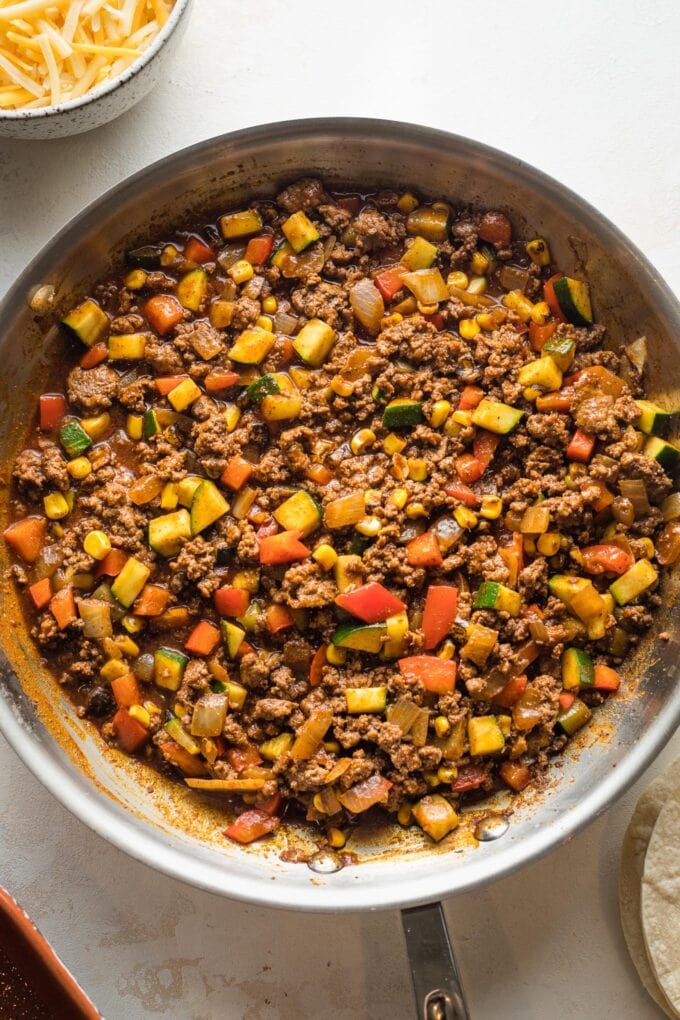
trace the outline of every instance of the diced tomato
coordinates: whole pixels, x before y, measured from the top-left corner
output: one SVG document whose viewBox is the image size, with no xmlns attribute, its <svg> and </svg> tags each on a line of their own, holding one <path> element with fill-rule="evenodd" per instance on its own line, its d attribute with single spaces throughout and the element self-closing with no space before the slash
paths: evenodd
<svg viewBox="0 0 680 1020">
<path fill-rule="evenodd" d="M 51 586 L 51 582 L 49 577 L 45 577 L 31 585 L 28 589 L 29 594 L 37 610 L 43 610 L 49 603 L 52 595 Z"/>
<path fill-rule="evenodd" d="M 295 626 L 295 622 L 289 610 L 283 605 L 274 603 L 266 608 L 265 615 L 265 619 L 268 630 L 272 635 Z"/>
<path fill-rule="evenodd" d="M 268 260 L 273 248 L 273 235 L 269 234 L 251 238 L 248 242 L 245 253 L 244 258 L 253 265 L 264 265 Z"/>
<path fill-rule="evenodd" d="M 633 556 L 617 545 L 613 544 L 599 544 L 580 549 L 584 568 L 587 573 L 596 575 L 608 572 L 616 574 L 623 574 L 634 564 Z"/>
<path fill-rule="evenodd" d="M 356 216 L 361 208 L 363 203 L 363 199 L 357 195 L 348 194 L 348 195 L 335 196 L 333 200 L 334 204 L 342 208 L 353 216 Z"/>
<path fill-rule="evenodd" d="M 200 621 L 194 628 L 185 643 L 185 650 L 192 654 L 205 656 L 211 654 L 220 642 L 221 638 L 220 630 L 212 624 L 206 621 Z"/>
<path fill-rule="evenodd" d="M 39 399 L 40 428 L 44 431 L 52 431 L 56 429 L 61 422 L 67 410 L 67 404 L 66 399 L 63 394 L 50 394 L 42 394 Z"/>
<path fill-rule="evenodd" d="M 520 791 L 526 787 L 530 781 L 530 770 L 526 765 L 515 761 L 504 761 L 499 769 L 499 774 L 508 787 L 516 792 Z"/>
<path fill-rule="evenodd" d="M 320 486 L 323 486 L 329 483 L 333 477 L 332 473 L 325 465 L 319 464 L 313 464 L 307 469 L 306 474 L 307 479 Z"/>
<path fill-rule="evenodd" d="M 369 624 L 383 622 L 389 617 L 405 611 L 406 605 L 381 584 L 376 582 L 371 582 L 361 586 L 353 591 L 342 593 L 335 598 L 336 604 L 354 616 Z"/>
<path fill-rule="evenodd" d="M 131 716 L 126 708 L 120 707 L 112 719 L 112 725 L 120 747 L 126 752 L 131 754 L 136 752 L 148 742 L 150 734 L 136 719 Z"/>
<path fill-rule="evenodd" d="M 165 610 L 170 598 L 170 594 L 169 590 L 159 585 L 150 584 L 146 584 L 142 591 L 135 602 L 132 610 L 133 614 L 139 616 L 151 617 L 160 616 Z"/>
<path fill-rule="evenodd" d="M 439 545 L 435 534 L 431 531 L 426 531 L 421 535 L 409 541 L 406 547 L 407 559 L 408 563 L 413 566 L 428 567 L 436 567 L 442 565 L 443 559 Z"/>
<path fill-rule="evenodd" d="M 96 572 L 96 576 L 103 576 L 115 577 L 120 573 L 128 558 L 127 554 L 123 551 L 119 549 L 112 549 L 103 560 L 99 562 Z"/>
<path fill-rule="evenodd" d="M 486 780 L 488 776 L 488 770 L 482 766 L 471 764 L 459 767 L 458 776 L 451 782 L 451 791 L 455 793 L 465 792 L 480 787 Z"/>
<path fill-rule="evenodd" d="M 79 365 L 82 369 L 87 370 L 92 369 L 108 358 L 108 347 L 106 343 L 101 342 L 94 345 L 85 352 L 79 361 Z"/>
<path fill-rule="evenodd" d="M 500 442 L 500 436 L 480 428 L 473 439 L 473 452 L 483 471 L 488 467 Z"/>
<path fill-rule="evenodd" d="M 525 674 L 511 678 L 497 695 L 493 699 L 494 704 L 506 708 L 511 708 L 519 699 L 524 693 L 527 687 L 528 679 Z"/>
<path fill-rule="evenodd" d="M 279 525 L 273 517 L 269 517 L 261 523 L 256 532 L 256 537 L 260 540 L 276 534 L 279 532 Z"/>
<path fill-rule="evenodd" d="M 529 337 L 530 343 L 534 351 L 541 352 L 546 342 L 552 337 L 555 332 L 557 327 L 557 323 L 551 322 L 542 325 L 532 322 L 529 325 Z"/>
<path fill-rule="evenodd" d="M 268 797 L 262 799 L 262 800 L 257 806 L 268 815 L 278 815 L 281 807 L 283 799 L 280 791 L 276 791 L 275 793 Z"/>
<path fill-rule="evenodd" d="M 499 555 L 509 570 L 509 574 L 508 585 L 512 588 L 516 588 L 520 573 L 524 566 L 524 554 L 523 539 L 522 535 L 514 532 L 512 542 L 509 546 L 500 547 L 498 550 Z"/>
<path fill-rule="evenodd" d="M 559 706 L 561 711 L 565 711 L 569 709 L 573 703 L 575 699 L 575 695 L 570 692 L 563 691 L 559 696 Z"/>
<path fill-rule="evenodd" d="M 16 554 L 26 562 L 35 562 L 40 552 L 44 541 L 46 526 L 46 519 L 39 517 L 27 517 L 12 524 L 3 531 L 3 538 Z"/>
<path fill-rule="evenodd" d="M 77 613 L 73 590 L 70 585 L 63 588 L 52 596 L 49 605 L 51 611 L 60 630 L 64 630 L 77 620 Z"/>
<path fill-rule="evenodd" d="M 236 653 L 236 659 L 242 659 L 247 655 L 256 654 L 256 650 L 253 645 L 248 642 L 244 640 L 241 644 Z"/>
<path fill-rule="evenodd" d="M 236 455 L 229 460 L 220 477 L 220 482 L 235 491 L 238 491 L 248 480 L 251 476 L 254 470 L 254 465 L 239 455 Z"/>
<path fill-rule="evenodd" d="M 286 336 L 279 336 L 276 340 L 269 356 L 272 361 L 272 366 L 278 370 L 283 369 L 288 366 L 295 356 L 295 350 L 292 339 Z"/>
<path fill-rule="evenodd" d="M 199 778 L 207 775 L 208 771 L 207 767 L 202 758 L 191 754 L 182 747 L 173 741 L 168 741 L 160 744 L 159 748 L 164 758 L 169 762 L 176 767 L 185 775 L 194 778 Z"/>
<path fill-rule="evenodd" d="M 258 766 L 263 761 L 256 747 L 252 745 L 247 745 L 244 747 L 235 747 L 227 749 L 226 756 L 231 767 L 238 773 L 242 772 L 248 768 Z"/>
<path fill-rule="evenodd" d="M 566 455 L 569 460 L 586 463 L 592 455 L 596 440 L 596 436 L 590 434 L 577 427 L 566 449 Z"/>
<path fill-rule="evenodd" d="M 152 328 L 161 336 L 165 335 L 184 318 L 184 309 L 177 298 L 169 294 L 158 294 L 149 299 L 143 309 L 145 315 Z"/>
<path fill-rule="evenodd" d="M 465 453 L 456 458 L 455 465 L 457 474 L 464 484 L 471 484 L 479 480 L 484 472 L 484 467 L 473 453 Z"/>
<path fill-rule="evenodd" d="M 468 486 L 463 483 L 454 483 L 456 484 L 446 486 L 444 491 L 450 496 L 458 500 L 468 507 L 472 508 L 476 507 L 479 501 L 478 495 Z"/>
<path fill-rule="evenodd" d="M 553 314 L 562 323 L 566 322 L 566 318 L 560 306 L 555 293 L 554 286 L 554 282 L 564 274 L 558 273 L 550 277 L 544 284 L 544 298 L 550 309 Z"/>
<path fill-rule="evenodd" d="M 312 553 L 309 548 L 299 541 L 301 532 L 296 531 L 283 531 L 283 532 L 263 538 L 259 540 L 259 559 L 261 564 L 283 564 L 305 559 Z"/>
<path fill-rule="evenodd" d="M 427 592 L 422 624 L 422 630 L 424 639 L 423 648 L 427 650 L 431 650 L 448 635 L 456 618 L 458 601 L 458 589 L 452 586 L 444 585 L 430 585 Z"/>
<path fill-rule="evenodd" d="M 207 391 L 211 393 L 217 392 L 230 387 L 238 383 L 240 379 L 239 374 L 235 372 L 221 369 L 216 369 L 206 375 L 203 381 Z"/>
<path fill-rule="evenodd" d="M 618 691 L 620 684 L 620 675 L 616 670 L 603 664 L 596 664 L 594 671 L 594 688 L 603 691 Z"/>
<path fill-rule="evenodd" d="M 445 660 L 435 656 L 419 655 L 398 660 L 399 671 L 408 679 L 420 682 L 425 689 L 433 693 L 443 694 L 452 692 L 455 687 L 457 671 L 457 664 L 452 660 Z"/>
<path fill-rule="evenodd" d="M 309 682 L 311 687 L 318 686 L 322 678 L 322 671 L 323 667 L 326 663 L 326 656 L 327 644 L 322 644 L 315 653 L 310 664 L 310 675 Z"/>
<path fill-rule="evenodd" d="M 462 390 L 458 405 L 458 410 L 472 410 L 478 406 L 484 396 L 484 392 L 480 387 L 473 385 L 468 385 Z"/>
<path fill-rule="evenodd" d="M 188 375 L 177 375 L 179 376 L 160 377 L 155 379 L 155 385 L 157 390 L 161 395 L 165 396 L 187 379 Z"/>
<path fill-rule="evenodd" d="M 215 592 L 214 597 L 214 603 L 217 613 L 222 616 L 238 617 L 243 615 L 248 607 L 250 600 L 250 596 L 248 592 L 243 589 L 232 587 L 222 587 Z"/>
<path fill-rule="evenodd" d="M 129 672 L 111 681 L 111 689 L 115 700 L 118 707 L 128 708 L 136 704 L 140 704 L 142 700 L 142 696 L 138 681 L 133 672 Z"/>
<path fill-rule="evenodd" d="M 598 497 L 592 504 L 594 510 L 598 513 L 610 506 L 614 502 L 615 496 L 602 481 L 588 478 L 588 488 L 596 487 L 599 493 Z"/>
<path fill-rule="evenodd" d="M 215 260 L 215 254 L 212 248 L 199 238 L 191 236 L 188 240 L 184 249 L 184 255 L 186 259 L 199 264 Z"/>
<path fill-rule="evenodd" d="M 224 831 L 224 835 L 241 844 L 248 844 L 261 837 L 274 831 L 279 824 L 280 819 L 276 816 L 272 816 L 258 809 L 252 809 L 241 814 L 231 826 Z"/>
<path fill-rule="evenodd" d="M 396 265 L 383 270 L 374 277 L 374 282 L 377 288 L 386 302 L 391 302 L 395 296 L 403 287 L 403 276 L 408 272 L 407 268 L 401 265 Z"/>
<path fill-rule="evenodd" d="M 544 412 L 548 412 L 569 413 L 573 402 L 574 392 L 570 387 L 564 387 L 561 389 L 538 396 L 535 404 L 537 411 Z"/>
<path fill-rule="evenodd" d="M 441 313 L 435 311 L 435 313 L 424 315 L 425 320 L 433 324 L 438 331 L 443 330 L 445 325 L 445 321 Z"/>
</svg>

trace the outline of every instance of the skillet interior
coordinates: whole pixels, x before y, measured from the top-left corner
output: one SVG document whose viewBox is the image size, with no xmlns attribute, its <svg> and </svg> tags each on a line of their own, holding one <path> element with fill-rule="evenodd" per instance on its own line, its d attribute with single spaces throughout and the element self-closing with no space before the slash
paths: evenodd
<svg viewBox="0 0 680 1020">
<path fill-rule="evenodd" d="M 306 838 L 293 832 L 245 851 L 227 844 L 220 834 L 226 816 L 213 803 L 189 797 L 148 769 L 105 747 L 94 732 L 82 724 L 44 670 L 24 630 L 10 583 L 5 579 L 0 594 L 3 622 L 0 647 L 0 727 L 26 763 L 65 805 L 99 833 L 143 861 L 204 888 L 251 901 L 310 909 L 363 909 L 423 902 L 470 887 L 512 870 L 570 836 L 624 791 L 670 736 L 680 720 L 680 690 L 677 685 L 680 626 L 673 608 L 675 583 L 670 583 L 655 630 L 670 630 L 672 641 L 650 643 L 626 669 L 632 682 L 625 696 L 612 699 L 552 772 L 548 795 L 533 795 L 516 804 L 511 824 L 503 839 L 474 848 L 468 827 L 435 850 L 416 836 L 392 829 L 356 834 L 348 845 L 362 860 L 330 875 L 315 874 L 304 865 L 279 860 L 282 848 L 299 849 Z M 109 269 L 131 242 L 157 235 L 197 211 L 233 206 L 255 193 L 274 194 L 278 186 L 306 173 L 320 174 L 331 186 L 412 188 L 460 203 L 507 209 L 519 234 L 547 235 L 559 267 L 590 279 L 597 319 L 609 325 L 609 346 L 617 347 L 645 333 L 650 345 L 649 393 L 661 403 L 677 406 L 680 393 L 680 308 L 651 266 L 617 230 L 573 194 L 519 161 L 478 144 L 440 132 L 380 121 L 329 120 L 293 122 L 243 131 L 195 146 L 140 173 L 93 205 L 52 240 L 15 285 L 0 309 L 1 396 L 6 424 L 0 436 L 0 464 L 9 465 L 21 441 L 38 392 L 60 352 L 61 334 L 33 317 L 26 305 L 26 293 L 38 282 L 57 287 L 56 312 L 66 307 Z M 0 524 L 7 516 L 5 489 Z M 4 542 L 0 562 L 6 573 Z"/>
</svg>

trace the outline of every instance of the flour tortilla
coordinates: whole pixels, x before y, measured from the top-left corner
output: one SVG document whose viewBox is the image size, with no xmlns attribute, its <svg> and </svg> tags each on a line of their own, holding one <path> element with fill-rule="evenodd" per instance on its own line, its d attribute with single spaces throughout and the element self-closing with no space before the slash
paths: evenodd
<svg viewBox="0 0 680 1020">
<path fill-rule="evenodd" d="M 619 899 L 622 928 L 629 952 L 644 986 L 648 993 L 666 1014 L 677 1019 L 680 1013 L 673 1008 L 659 986 L 647 952 L 643 930 L 641 902 L 642 898 L 642 882 L 647 850 L 655 825 L 662 808 L 680 787 L 680 757 L 667 768 L 664 773 L 653 781 L 639 800 L 625 835 L 622 850 L 619 879 Z"/>
<path fill-rule="evenodd" d="M 675 787 L 660 812 L 649 842 L 644 864 L 641 905 L 643 929 L 648 956 L 658 983 L 675 1012 L 675 1016 L 680 1016 L 680 783 L 676 783 Z"/>
</svg>

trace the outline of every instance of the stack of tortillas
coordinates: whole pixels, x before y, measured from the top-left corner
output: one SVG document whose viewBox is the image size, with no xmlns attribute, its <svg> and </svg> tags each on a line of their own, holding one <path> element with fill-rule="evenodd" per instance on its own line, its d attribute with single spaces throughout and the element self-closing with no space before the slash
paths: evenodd
<svg viewBox="0 0 680 1020">
<path fill-rule="evenodd" d="M 638 802 L 624 839 L 620 870 L 619 895 L 622 926 L 630 954 L 647 991 L 668 1016 L 680 1019 L 680 757 L 661 776 L 654 780 Z"/>
</svg>

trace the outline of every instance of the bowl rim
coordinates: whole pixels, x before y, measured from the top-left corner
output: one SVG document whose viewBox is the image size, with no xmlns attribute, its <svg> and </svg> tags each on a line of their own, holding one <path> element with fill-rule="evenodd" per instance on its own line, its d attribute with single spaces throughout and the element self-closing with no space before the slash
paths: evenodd
<svg viewBox="0 0 680 1020">
<path fill-rule="evenodd" d="M 37 120 L 56 116 L 79 109 L 112 93 L 129 81 L 151 61 L 164 45 L 173 33 L 191 0 L 174 0 L 174 5 L 165 23 L 154 39 L 151 45 L 130 65 L 117 76 L 86 92 L 82 96 L 45 107 L 27 110 L 23 109 L 0 111 L 0 125 L 4 122 Z"/>
</svg>

